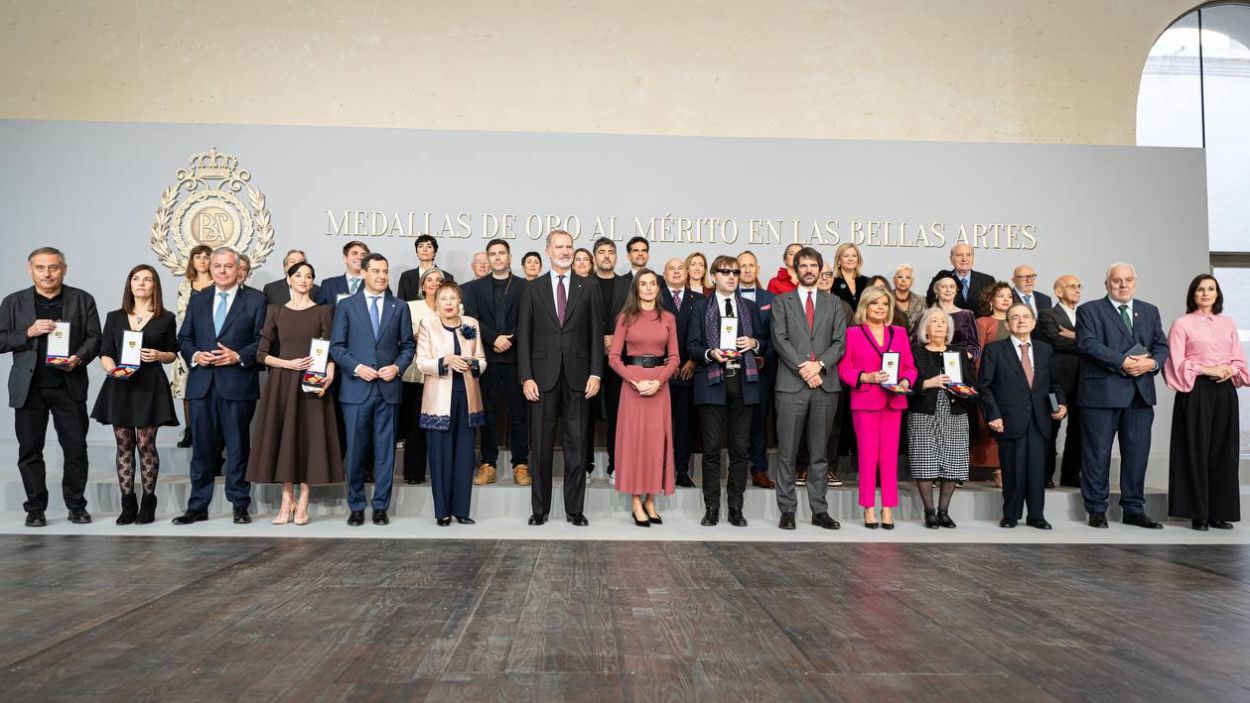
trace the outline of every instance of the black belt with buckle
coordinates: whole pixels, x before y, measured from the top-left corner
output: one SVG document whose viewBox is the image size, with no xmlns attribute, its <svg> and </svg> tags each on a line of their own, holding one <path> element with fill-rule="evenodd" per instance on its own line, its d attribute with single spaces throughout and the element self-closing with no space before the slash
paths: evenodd
<svg viewBox="0 0 1250 703">
<path fill-rule="evenodd" d="M 623 363 L 626 365 L 643 367 L 644 368 L 653 368 L 661 366 L 665 363 L 665 357 L 657 355 L 641 355 L 637 356 L 627 356 L 623 357 Z"/>
</svg>

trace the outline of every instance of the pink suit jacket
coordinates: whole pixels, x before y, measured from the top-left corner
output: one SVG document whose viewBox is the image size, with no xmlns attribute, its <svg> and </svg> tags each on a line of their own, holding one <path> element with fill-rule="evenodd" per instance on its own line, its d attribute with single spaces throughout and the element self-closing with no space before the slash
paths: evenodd
<svg viewBox="0 0 1250 703">
<path fill-rule="evenodd" d="M 850 394 L 850 406 L 852 410 L 880 410 L 884 409 L 905 410 L 908 405 L 907 396 L 888 392 L 876 384 L 858 384 L 859 374 L 880 371 L 882 367 L 882 358 L 874 341 L 870 338 L 865 326 L 857 325 L 846 330 L 846 351 L 838 365 L 839 376 Z M 905 378 L 911 387 L 915 387 L 917 375 L 908 335 L 904 327 L 890 326 L 885 329 L 885 345 L 881 350 L 899 352 L 899 374 L 900 384 Z"/>
</svg>

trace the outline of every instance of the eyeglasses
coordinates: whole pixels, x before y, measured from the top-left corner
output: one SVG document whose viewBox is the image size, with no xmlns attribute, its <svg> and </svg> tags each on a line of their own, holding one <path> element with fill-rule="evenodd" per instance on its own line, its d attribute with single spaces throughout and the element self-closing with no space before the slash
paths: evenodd
<svg viewBox="0 0 1250 703">
<path fill-rule="evenodd" d="M 831 272 L 823 272 L 819 274 L 819 278 L 824 279 L 829 278 L 827 279 L 832 279 L 833 277 L 833 273 Z"/>
<path fill-rule="evenodd" d="M 740 269 L 719 268 L 714 270 L 714 272 L 724 275 L 731 276 L 740 276 Z"/>
<path fill-rule="evenodd" d="M 1027 281 L 1032 280 L 1036 280 L 1037 276 L 1035 273 L 1031 275 L 1024 275 L 1016 276 L 1017 279 Z"/>
</svg>

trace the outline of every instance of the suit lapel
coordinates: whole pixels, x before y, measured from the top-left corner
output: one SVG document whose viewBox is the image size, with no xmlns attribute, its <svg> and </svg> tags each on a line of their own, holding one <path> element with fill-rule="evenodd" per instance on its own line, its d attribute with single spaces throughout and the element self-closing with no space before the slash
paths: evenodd
<svg viewBox="0 0 1250 703">
<path fill-rule="evenodd" d="M 241 309 L 243 305 L 245 293 L 240 286 L 236 290 L 226 317 L 217 335 L 218 340 L 227 331 L 232 323 L 242 314 Z M 210 301 L 210 319 L 212 319 L 213 304 L 212 303 L 216 301 Z M 214 298 L 216 298 L 218 291 L 214 290 Z"/>
<path fill-rule="evenodd" d="M 1133 311 L 1134 325 L 1132 332 L 1126 328 L 1118 310 L 1118 305 L 1108 298 L 1103 298 L 1110 310 L 1112 323 L 1122 336 L 1126 338 L 1131 342 L 1136 342 L 1136 338 L 1137 319 L 1136 310 Z"/>
<path fill-rule="evenodd" d="M 566 274 L 568 277 L 568 287 L 564 325 L 567 325 L 573 317 L 573 312 L 576 306 L 583 299 L 582 290 L 584 279 L 578 278 L 570 274 Z M 608 301 L 610 308 L 613 301 Z"/>
<path fill-rule="evenodd" d="M 556 310 L 553 291 L 553 278 L 550 272 L 533 281 L 530 285 L 542 285 L 541 291 L 537 295 L 539 303 L 550 316 L 552 323 L 559 329 L 560 323 Z"/>
<path fill-rule="evenodd" d="M 374 337 L 375 344 L 379 341 L 382 334 L 388 325 L 395 312 L 396 305 L 394 296 L 385 295 L 380 303 L 381 307 L 381 320 L 379 325 L 378 332 Z"/>
</svg>

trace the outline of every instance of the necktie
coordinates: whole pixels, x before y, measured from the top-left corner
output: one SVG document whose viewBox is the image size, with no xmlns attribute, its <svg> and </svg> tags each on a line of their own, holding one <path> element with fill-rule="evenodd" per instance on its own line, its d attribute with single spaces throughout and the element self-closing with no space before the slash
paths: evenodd
<svg viewBox="0 0 1250 703">
<path fill-rule="evenodd" d="M 672 294 L 675 308 L 680 311 L 681 307 L 682 299 L 682 292 L 679 290 L 675 291 L 672 291 Z"/>
<path fill-rule="evenodd" d="M 809 327 L 809 331 L 814 331 L 814 305 L 813 294 L 810 290 L 807 295 L 805 306 L 805 314 Z"/>
<path fill-rule="evenodd" d="M 961 291 L 963 296 L 966 302 L 968 299 L 970 285 L 969 280 L 966 276 L 960 279 Z"/>
<path fill-rule="evenodd" d="M 726 297 L 725 302 L 725 317 L 729 318 L 734 316 L 733 310 L 730 299 Z"/>
<path fill-rule="evenodd" d="M 1118 307 L 1119 312 L 1122 320 L 1130 334 L 1133 332 L 1133 324 L 1130 316 L 1128 312 L 1128 306 L 1125 304 L 1120 304 Z"/>
<path fill-rule="evenodd" d="M 380 311 L 379 302 L 380 296 L 371 296 L 371 319 L 374 336 L 377 337 L 380 329 Z"/>
<path fill-rule="evenodd" d="M 1026 294 L 1023 298 L 1023 303 L 1036 313 L 1036 311 L 1033 305 L 1032 294 Z"/>
<path fill-rule="evenodd" d="M 567 301 L 567 293 L 564 281 L 565 275 L 559 275 L 556 296 L 557 315 L 561 326 L 565 324 L 565 320 Z"/>
<path fill-rule="evenodd" d="M 1034 372 L 1032 363 L 1029 356 L 1029 352 L 1030 344 L 1026 342 L 1019 345 L 1022 365 L 1028 383 L 1031 389 L 1034 381 Z"/>
<path fill-rule="evenodd" d="M 224 292 L 219 292 L 219 301 L 214 316 L 214 324 L 215 334 L 219 335 L 227 316 L 228 308 L 228 293 Z"/>
<path fill-rule="evenodd" d="M 347 281 L 348 283 L 349 294 L 354 295 L 357 291 L 360 285 L 361 279 L 357 278 L 348 277 Z"/>
</svg>

